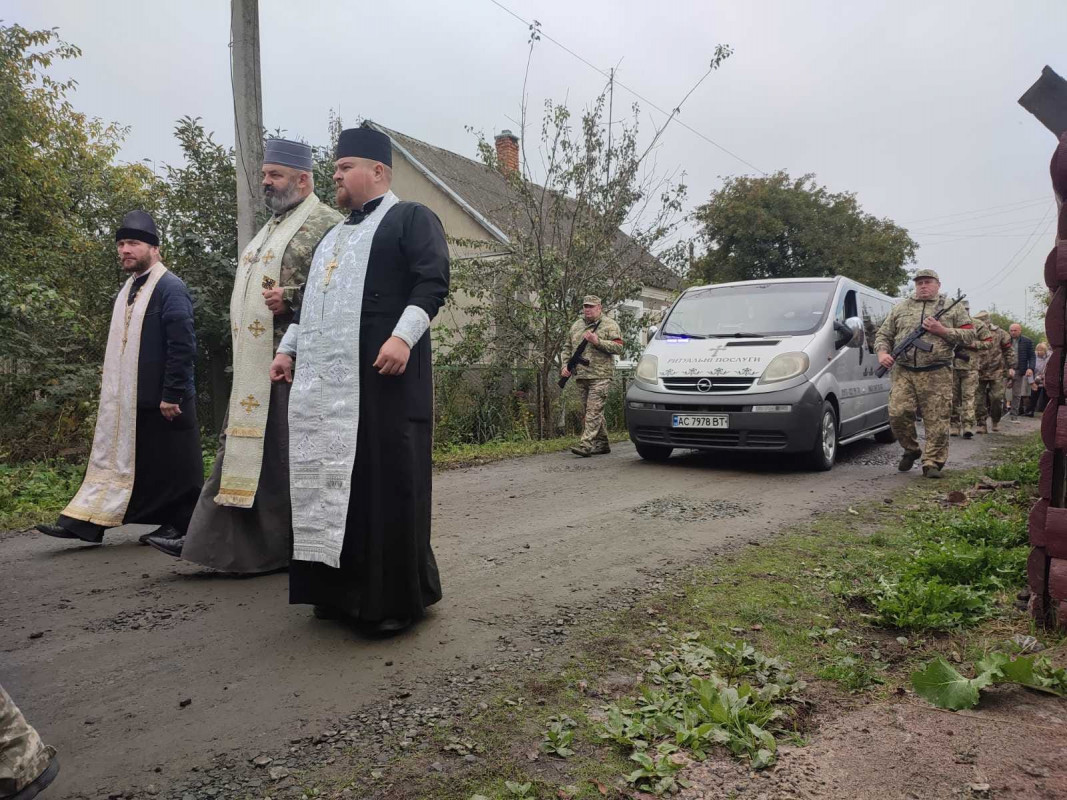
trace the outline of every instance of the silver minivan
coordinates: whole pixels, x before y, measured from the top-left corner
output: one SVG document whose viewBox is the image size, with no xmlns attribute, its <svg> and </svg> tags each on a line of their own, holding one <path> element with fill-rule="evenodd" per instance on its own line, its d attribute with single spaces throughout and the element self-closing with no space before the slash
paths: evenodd
<svg viewBox="0 0 1067 800">
<path fill-rule="evenodd" d="M 893 442 L 888 420 L 889 374 L 879 379 L 873 340 L 895 299 L 845 277 L 748 281 L 693 287 L 683 292 L 654 329 L 627 392 L 625 411 L 629 435 L 642 459 L 666 460 L 674 449 L 718 450 L 802 453 L 814 469 L 831 469 L 839 446 L 872 435 L 878 442 Z"/>
</svg>

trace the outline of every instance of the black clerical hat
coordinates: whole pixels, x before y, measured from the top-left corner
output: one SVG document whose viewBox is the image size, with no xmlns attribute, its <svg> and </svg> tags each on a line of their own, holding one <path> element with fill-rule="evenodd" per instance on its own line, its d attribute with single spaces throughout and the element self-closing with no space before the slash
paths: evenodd
<svg viewBox="0 0 1067 800">
<path fill-rule="evenodd" d="M 127 239 L 138 240 L 154 246 L 159 246 L 159 239 L 157 227 L 151 215 L 141 210 L 134 210 L 125 214 L 116 233 L 116 241 Z"/>
<path fill-rule="evenodd" d="M 343 130 L 340 134 L 337 144 L 335 158 L 354 157 L 363 158 L 379 162 L 390 167 L 392 163 L 392 150 L 389 137 L 382 133 L 370 128 L 361 127 Z"/>
</svg>

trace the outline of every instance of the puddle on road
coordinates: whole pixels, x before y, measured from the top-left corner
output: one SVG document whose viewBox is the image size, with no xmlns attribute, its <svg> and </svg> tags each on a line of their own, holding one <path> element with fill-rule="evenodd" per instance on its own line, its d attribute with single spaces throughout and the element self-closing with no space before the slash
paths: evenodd
<svg viewBox="0 0 1067 800">
<path fill-rule="evenodd" d="M 749 513 L 759 505 L 743 505 L 726 500 L 695 501 L 680 495 L 670 495 L 646 502 L 632 509 L 634 513 L 648 518 L 682 522 L 698 522 L 730 518 Z"/>
</svg>

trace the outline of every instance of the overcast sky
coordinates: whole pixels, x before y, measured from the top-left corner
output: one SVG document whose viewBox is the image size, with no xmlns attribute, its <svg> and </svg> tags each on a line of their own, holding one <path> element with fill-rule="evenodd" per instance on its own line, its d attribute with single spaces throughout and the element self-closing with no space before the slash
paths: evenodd
<svg viewBox="0 0 1067 800">
<path fill-rule="evenodd" d="M 939 270 L 945 290 L 968 292 L 974 311 L 991 303 L 1018 316 L 1023 313 L 1025 288 L 1041 280 L 1042 263 L 1054 240 L 1054 207 L 1047 167 L 1056 140 L 1016 102 L 1046 64 L 1067 76 L 1067 3 L 1062 0 L 859 0 L 855 2 L 678 0 L 499 0 L 518 17 L 540 20 L 542 31 L 602 70 L 619 64 L 618 80 L 662 108 L 672 109 L 705 70 L 716 43 L 730 43 L 735 54 L 694 93 L 682 110 L 681 121 L 764 172 L 784 168 L 795 176 L 810 172 L 833 191 L 853 190 L 866 210 L 904 224 L 921 244 L 917 265 Z M 314 143 L 325 143 L 331 107 L 353 122 L 357 115 L 473 158 L 475 140 L 466 127 L 492 134 L 517 125 L 529 34 L 524 24 L 489 0 L 416 0 L 376 3 L 335 0 L 260 0 L 264 123 Z M 32 28 L 58 27 L 63 38 L 83 48 L 84 56 L 55 70 L 80 82 L 73 101 L 78 110 L 131 127 L 122 158 L 178 162 L 172 126 L 181 115 L 199 116 L 220 142 L 233 144 L 233 120 L 229 65 L 229 3 L 224 0 L 5 0 L 0 18 Z M 603 89 L 603 76 L 545 38 L 535 47 L 529 87 L 531 109 L 566 98 L 577 112 Z M 685 170 L 692 206 L 704 201 L 724 177 L 754 170 L 683 127 L 671 126 L 657 151 L 660 168 Z M 644 132 L 665 117 L 642 103 Z M 617 100 L 634 101 L 620 88 Z"/>
</svg>

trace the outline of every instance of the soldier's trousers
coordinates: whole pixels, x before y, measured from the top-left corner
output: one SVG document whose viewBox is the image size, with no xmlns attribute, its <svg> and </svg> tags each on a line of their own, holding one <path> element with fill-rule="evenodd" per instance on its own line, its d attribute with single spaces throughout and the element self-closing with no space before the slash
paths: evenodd
<svg viewBox="0 0 1067 800">
<path fill-rule="evenodd" d="M 975 401 L 978 379 L 978 373 L 974 370 L 965 370 L 953 369 L 953 396 L 951 418 L 952 427 L 961 426 L 964 432 L 974 432 L 976 418 Z"/>
<path fill-rule="evenodd" d="M 891 372 L 891 389 L 889 401 L 889 412 L 891 429 L 904 450 L 908 452 L 923 451 L 922 462 L 924 466 L 943 466 L 948 456 L 953 377 L 951 367 L 922 371 L 909 370 L 901 366 L 895 366 Z M 920 448 L 916 428 L 916 408 L 921 408 L 925 430 L 926 448 Z"/>
<path fill-rule="evenodd" d="M 0 685 L 0 796 L 14 795 L 44 773 L 55 751 L 44 745 L 36 731 L 30 726 L 5 690 Z"/>
<path fill-rule="evenodd" d="M 994 424 L 998 424 L 1001 419 L 1004 407 L 1003 377 L 995 379 L 979 379 L 976 395 L 976 416 L 978 427 L 984 428 L 988 417 L 992 418 Z"/>
<path fill-rule="evenodd" d="M 580 444 L 593 448 L 605 447 L 609 445 L 604 410 L 611 385 L 611 379 L 577 379 L 584 409 L 584 426 Z"/>
</svg>

